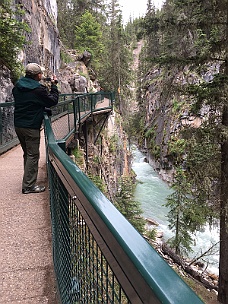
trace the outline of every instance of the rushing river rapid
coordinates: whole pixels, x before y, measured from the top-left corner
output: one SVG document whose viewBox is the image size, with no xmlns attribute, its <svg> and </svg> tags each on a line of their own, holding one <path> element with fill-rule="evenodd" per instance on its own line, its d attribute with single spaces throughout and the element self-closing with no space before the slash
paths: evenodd
<svg viewBox="0 0 228 304">
<path fill-rule="evenodd" d="M 144 161 L 145 155 L 138 150 L 135 145 L 132 147 L 133 161 L 132 168 L 136 174 L 138 183 L 135 191 L 134 196 L 135 200 L 139 202 L 143 211 L 143 216 L 150 219 L 155 220 L 158 224 L 157 229 L 163 232 L 164 236 L 164 240 L 166 240 L 173 236 L 173 232 L 169 230 L 168 225 L 169 223 L 167 217 L 168 209 L 165 205 L 167 196 L 173 192 L 166 183 L 160 178 L 158 174 L 148 163 Z M 209 229 L 209 227 L 205 227 L 203 231 L 196 233 L 196 236 L 194 236 L 196 245 L 193 248 L 193 253 L 189 254 L 189 257 L 192 258 L 195 256 L 200 256 L 201 253 L 206 251 L 214 243 L 218 242 L 219 238 L 219 233 L 218 228 Z M 218 274 L 218 260 L 219 256 L 218 252 L 204 259 L 208 261 L 208 268 L 212 273 Z"/>
</svg>

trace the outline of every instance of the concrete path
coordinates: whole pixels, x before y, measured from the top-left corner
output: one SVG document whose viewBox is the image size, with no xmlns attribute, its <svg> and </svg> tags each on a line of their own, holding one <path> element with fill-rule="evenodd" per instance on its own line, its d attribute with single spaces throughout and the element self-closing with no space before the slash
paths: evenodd
<svg viewBox="0 0 228 304">
<path fill-rule="evenodd" d="M 25 195 L 21 193 L 21 188 L 23 172 L 23 156 L 21 147 L 18 146 L 0 156 L 0 304 L 15 304 L 19 303 L 24 304 L 57 304 L 57 298 L 55 284 L 52 258 L 51 229 L 49 205 L 48 190 L 39 194 L 29 194 Z M 41 142 L 38 183 L 47 186 L 46 174 L 44 137 L 42 136 Z"/>
</svg>

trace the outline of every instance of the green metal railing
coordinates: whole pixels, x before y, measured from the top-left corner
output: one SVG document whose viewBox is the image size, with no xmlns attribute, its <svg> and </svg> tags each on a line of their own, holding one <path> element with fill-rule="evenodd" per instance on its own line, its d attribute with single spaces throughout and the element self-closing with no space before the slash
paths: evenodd
<svg viewBox="0 0 228 304">
<path fill-rule="evenodd" d="M 93 113 L 112 110 L 113 96 L 110 92 L 96 94 L 71 94 L 61 95 L 59 104 L 52 109 L 52 118 L 45 115 L 44 122 L 47 158 L 48 177 L 50 192 L 50 204 L 52 223 L 53 257 L 60 302 L 64 304 L 98 304 L 153 303 L 193 304 L 203 303 L 197 296 L 121 214 L 103 194 L 59 146 L 69 138 L 69 134 L 76 132 L 79 125 Z M 0 119 L 0 132 L 1 140 L 0 147 L 11 141 L 6 139 L 5 133 L 12 129 L 13 105 L 1 106 Z M 10 122 L 8 127 L 5 122 Z"/>
<path fill-rule="evenodd" d="M 78 303 L 91 304 L 104 303 L 108 304 L 143 303 L 153 303 L 194 304 L 203 303 L 197 296 L 147 242 L 121 214 L 103 194 L 59 146 L 54 134 L 50 120 L 45 115 L 45 127 L 48 161 L 48 174 L 50 189 L 50 197 L 53 232 L 53 241 L 54 263 L 61 303 L 71 304 Z M 73 110 L 76 122 L 84 115 L 89 115 L 95 108 L 91 96 L 76 97 L 84 101 L 81 113 Z"/>
<path fill-rule="evenodd" d="M 112 110 L 113 103 L 114 99 L 114 93 L 98 92 L 99 93 L 85 94 L 60 94 L 59 103 L 54 107 L 52 107 L 52 114 L 51 118 L 52 122 L 52 126 L 56 139 L 62 139 L 66 140 L 74 133 L 77 126 L 79 124 L 88 117 L 91 113 L 95 113 L 104 110 Z M 14 128 L 14 102 L 9 102 L 5 103 L 0 103 L 0 154 L 1 154 L 12 148 L 14 146 L 18 144 L 18 140 Z"/>
<path fill-rule="evenodd" d="M 0 103 L 0 154 L 10 149 L 14 146 L 19 142 L 16 135 L 14 128 L 14 122 L 13 118 L 14 108 L 14 102 L 9 102 L 5 103 Z"/>
</svg>

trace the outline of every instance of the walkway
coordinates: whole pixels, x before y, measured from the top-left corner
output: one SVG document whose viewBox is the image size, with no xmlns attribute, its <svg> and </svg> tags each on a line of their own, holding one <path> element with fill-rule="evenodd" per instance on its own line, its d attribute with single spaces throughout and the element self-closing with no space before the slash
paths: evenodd
<svg viewBox="0 0 228 304">
<path fill-rule="evenodd" d="M 0 258 L 0 304 L 15 304 L 19 303 L 24 304 L 57 304 L 52 261 L 51 228 L 48 198 L 48 191 L 38 194 L 31 194 L 25 195 L 21 194 L 21 186 L 23 171 L 23 160 L 21 147 L 17 146 L 8 152 L 0 156 Z M 41 156 L 39 166 L 39 172 L 38 181 L 46 185 L 45 149 L 43 134 L 42 136 L 41 145 Z"/>
</svg>

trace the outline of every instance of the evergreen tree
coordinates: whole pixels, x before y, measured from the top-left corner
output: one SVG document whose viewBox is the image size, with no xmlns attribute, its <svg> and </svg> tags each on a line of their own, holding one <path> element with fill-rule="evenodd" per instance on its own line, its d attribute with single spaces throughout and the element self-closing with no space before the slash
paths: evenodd
<svg viewBox="0 0 228 304">
<path fill-rule="evenodd" d="M 101 71 L 102 78 L 101 83 L 102 87 L 108 90 L 115 91 L 116 93 L 116 105 L 122 113 L 125 107 L 125 99 L 124 94 L 129 95 L 129 85 L 131 77 L 130 73 L 131 53 L 131 49 L 128 42 L 123 26 L 122 21 L 122 15 L 119 6 L 118 0 L 111 0 L 108 6 L 108 26 L 104 35 L 105 40 L 106 44 L 106 51 L 103 57 L 103 67 Z"/>
<path fill-rule="evenodd" d="M 144 19 L 142 23 L 142 27 L 144 28 L 144 34 L 146 42 L 147 57 L 152 58 L 156 57 L 159 53 L 159 40 L 160 38 L 158 30 L 159 30 L 159 17 L 155 10 L 155 6 L 151 4 L 151 0 L 148 0 L 147 7 L 147 11 Z"/>
<path fill-rule="evenodd" d="M 70 48 L 74 48 L 75 44 L 75 27 L 80 25 L 80 19 L 85 12 L 88 11 L 94 16 L 97 22 L 102 23 L 105 18 L 105 7 L 104 0 L 85 0 L 87 1 L 81 0 L 57 0 L 58 10 L 58 26 L 60 33 L 61 39 L 66 47 Z"/>
<path fill-rule="evenodd" d="M 77 20 L 76 16 L 75 1 L 71 0 L 72 1 L 66 0 L 57 0 L 58 12 L 58 16 L 57 23 L 60 34 L 61 41 L 62 41 L 65 46 L 69 48 L 73 48 L 75 43 L 75 24 Z"/>
<path fill-rule="evenodd" d="M 186 166 L 186 179 L 191 184 L 192 194 L 195 199 L 195 206 L 206 207 L 203 214 L 210 219 L 212 215 L 207 209 L 218 209 L 216 196 L 220 196 L 220 262 L 219 285 L 219 301 L 227 304 L 228 296 L 228 266 L 227 261 L 228 239 L 228 190 L 227 186 L 228 174 L 228 138 L 227 134 L 228 120 L 227 92 L 228 66 L 228 43 L 228 27 L 227 23 L 228 15 L 228 5 L 227 0 L 216 1 L 180 0 L 167 0 L 159 17 L 158 27 L 159 39 L 159 56 L 150 58 L 150 62 L 159 64 L 164 73 L 175 75 L 175 71 L 182 71 L 185 75 L 186 68 L 192 71 L 193 76 L 184 84 L 172 82 L 171 92 L 177 92 L 190 103 L 186 106 L 189 110 L 189 114 L 197 116 L 203 110 L 204 114 L 208 111 L 204 118 L 205 123 L 200 126 L 199 131 L 194 132 L 194 128 L 187 130 L 183 136 L 187 136 L 189 144 L 186 148 L 187 160 L 182 160 L 182 166 Z M 176 204 L 181 203 L 182 198 L 177 195 L 175 199 Z M 209 81 L 205 75 L 209 69 L 211 76 Z M 186 206 L 192 209 L 191 201 L 186 201 Z M 178 192 L 185 183 L 183 179 L 179 186 Z M 205 150 L 200 149 L 201 144 Z M 154 35 L 147 32 L 148 36 Z M 152 23 L 153 19 L 148 21 Z"/>
<path fill-rule="evenodd" d="M 196 29 L 194 33 L 195 37 L 195 51 L 194 64 L 200 67 L 199 71 L 202 73 L 206 66 L 216 62 L 218 67 L 217 74 L 209 81 L 203 81 L 199 84 L 191 85 L 190 90 L 196 101 L 194 105 L 194 109 L 199 109 L 206 106 L 210 108 L 210 113 L 207 118 L 211 130 L 215 130 L 212 142 L 216 141 L 215 150 L 219 147 L 220 143 L 221 161 L 220 198 L 220 255 L 219 278 L 219 294 L 218 298 L 221 303 L 227 303 L 228 299 L 228 268 L 227 261 L 228 239 L 228 189 L 227 191 L 228 167 L 228 139 L 226 130 L 228 126 L 227 88 L 228 78 L 228 46 L 227 42 L 228 32 L 228 27 L 227 23 L 228 15 L 227 1 L 206 1 L 196 4 L 196 1 L 192 1 L 191 12 L 191 21 Z M 216 182 L 216 179 L 212 173 L 209 177 Z M 182 0 L 181 9 L 185 10 Z M 210 163 L 203 167 L 207 168 Z M 199 183 L 197 188 L 201 188 Z M 219 159 L 215 158 L 212 162 Z M 209 172 L 206 168 L 205 173 Z M 200 128 L 204 128 L 203 124 Z M 221 129 L 223 133 L 221 137 Z M 204 174 L 204 179 L 207 179 Z"/>
<path fill-rule="evenodd" d="M 22 68 L 21 64 L 18 59 L 18 54 L 19 50 L 23 48 L 23 47 L 26 42 L 25 33 L 30 30 L 28 26 L 22 19 L 24 12 L 17 5 L 15 9 L 12 9 L 11 2 L 10 0 L 4 0 L 0 5 L 0 65 L 4 65 L 9 68 L 12 72 L 13 79 L 17 79 L 20 74 Z"/>
<path fill-rule="evenodd" d="M 174 237 L 169 240 L 169 242 L 172 248 L 175 248 L 175 253 L 183 255 L 188 255 L 188 252 L 192 251 L 191 247 L 194 243 L 194 233 L 202 228 L 206 224 L 210 211 L 205 204 L 195 204 L 195 194 L 192 190 L 192 185 L 188 181 L 186 170 L 183 170 L 183 168 L 177 168 L 174 181 L 172 187 L 174 191 L 171 195 L 168 196 L 166 205 L 169 209 L 168 215 L 169 223 L 169 228 L 174 231 Z"/>
<path fill-rule="evenodd" d="M 118 89 L 120 82 L 120 37 L 122 29 L 121 30 L 122 24 L 122 17 L 118 1 L 116 0 L 112 0 L 108 5 L 108 9 L 107 14 L 108 18 L 107 21 L 109 26 L 106 30 L 105 34 L 106 48 L 106 53 L 104 59 L 104 68 L 102 72 L 103 78 L 102 82 L 102 86 L 114 91 L 118 92 Z"/>
<path fill-rule="evenodd" d="M 102 34 L 101 27 L 100 25 L 89 11 L 86 11 L 82 16 L 80 19 L 80 23 L 76 28 L 75 33 L 76 37 L 75 42 L 75 48 L 82 52 L 86 50 L 90 52 L 92 55 L 92 63 L 94 67 L 98 69 L 99 59 L 100 61 L 104 48 L 104 47 L 102 39 Z"/>
<path fill-rule="evenodd" d="M 139 27 L 130 27 L 124 28 L 122 22 L 122 14 L 120 9 L 118 0 L 113 0 L 107 1 L 107 5 L 103 7 L 103 1 L 95 1 L 63 0 L 58 2 L 59 11 L 58 24 L 60 31 L 61 38 L 68 47 L 75 48 L 81 52 L 88 49 L 92 54 L 92 65 L 95 66 L 99 81 L 104 90 L 111 90 L 116 92 L 116 105 L 121 112 L 126 115 L 128 108 L 130 93 L 130 83 L 133 78 L 131 69 L 132 59 L 132 48 L 135 45 L 136 39 L 132 42 L 132 34 L 135 38 L 139 33 Z M 117 194 L 115 205 L 132 224 L 142 233 L 144 229 L 144 221 L 141 215 L 141 210 L 138 203 L 133 200 L 134 186 L 130 178 L 121 178 L 119 184 L 119 190 Z"/>
<path fill-rule="evenodd" d="M 139 203 L 133 200 L 133 194 L 135 189 L 135 185 L 130 177 L 122 177 L 120 181 L 119 182 L 119 190 L 117 191 L 115 205 L 117 208 L 129 221 L 140 233 L 143 233 L 144 231 L 145 220 L 141 217 L 142 211 L 139 204 Z"/>
</svg>

